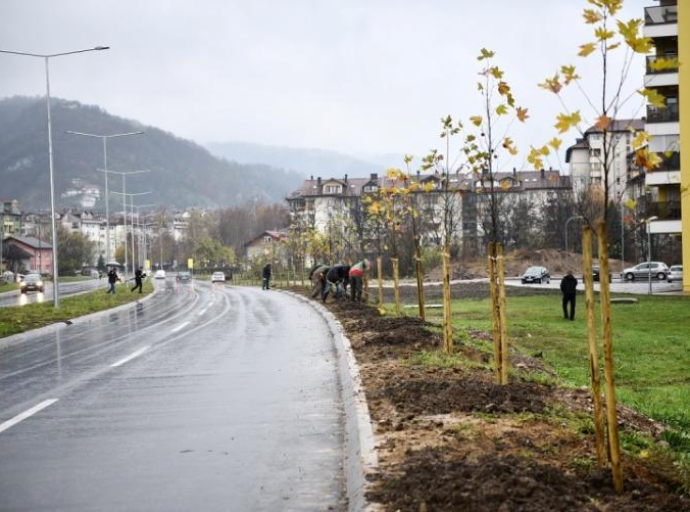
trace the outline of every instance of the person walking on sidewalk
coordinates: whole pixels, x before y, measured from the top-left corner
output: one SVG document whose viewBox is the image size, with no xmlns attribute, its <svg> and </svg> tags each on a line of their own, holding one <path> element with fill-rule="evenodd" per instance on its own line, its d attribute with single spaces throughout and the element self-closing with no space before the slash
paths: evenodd
<svg viewBox="0 0 690 512">
<path fill-rule="evenodd" d="M 315 298 L 318 296 L 323 294 L 326 281 L 326 275 L 330 269 L 329 265 L 322 264 L 314 268 L 310 275 L 310 279 L 312 283 L 312 288 L 311 297 Z"/>
<path fill-rule="evenodd" d="M 351 297 L 353 301 L 362 302 L 363 282 L 365 274 L 371 268 L 370 262 L 366 259 L 365 259 L 351 267 L 349 274 L 349 278 L 351 289 Z"/>
<path fill-rule="evenodd" d="M 271 263 L 267 263 L 264 267 L 262 273 L 262 290 L 269 290 L 270 288 L 270 282 L 272 271 L 271 267 Z"/>
<path fill-rule="evenodd" d="M 143 267 L 139 267 L 135 272 L 135 285 L 131 290 L 131 292 L 133 292 L 137 289 L 139 289 L 139 293 L 142 293 L 143 289 L 143 279 L 146 275 L 143 271 Z"/>
<path fill-rule="evenodd" d="M 577 280 L 573 275 L 572 271 L 568 271 L 566 276 L 562 280 L 560 284 L 560 288 L 563 294 L 562 304 L 564 317 L 566 319 L 574 320 L 576 302 L 577 286 Z M 570 308 L 568 315 L 568 304 Z"/>
<path fill-rule="evenodd" d="M 108 294 L 114 294 L 116 293 L 115 288 L 115 284 L 120 280 L 115 269 L 111 268 L 107 274 L 108 280 L 109 285 Z"/>
</svg>

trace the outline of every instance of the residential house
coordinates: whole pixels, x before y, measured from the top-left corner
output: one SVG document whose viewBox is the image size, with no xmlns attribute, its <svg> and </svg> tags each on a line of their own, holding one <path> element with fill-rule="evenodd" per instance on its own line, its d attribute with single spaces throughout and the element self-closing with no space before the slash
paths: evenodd
<svg viewBox="0 0 690 512">
<path fill-rule="evenodd" d="M 51 245 L 33 237 L 29 237 L 13 235 L 8 237 L 3 241 L 4 251 L 5 255 L 9 251 L 17 250 L 16 254 L 21 254 L 23 257 L 15 259 L 15 270 L 36 270 L 43 274 L 52 274 L 53 254 Z"/>
<path fill-rule="evenodd" d="M 287 238 L 287 231 L 267 230 L 252 239 L 244 244 L 246 258 L 249 260 L 266 259 L 275 262 L 286 263 L 286 249 L 278 244 Z"/>
</svg>

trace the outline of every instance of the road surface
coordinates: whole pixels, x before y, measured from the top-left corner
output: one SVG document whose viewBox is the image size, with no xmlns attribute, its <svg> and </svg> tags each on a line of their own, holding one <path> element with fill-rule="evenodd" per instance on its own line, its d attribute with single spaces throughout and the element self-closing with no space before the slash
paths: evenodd
<svg viewBox="0 0 690 512">
<path fill-rule="evenodd" d="M 280 292 L 212 285 L 176 285 L 169 278 L 152 298 L 132 309 L 107 315 L 95 322 L 71 325 L 28 342 L 0 350 L 0 510 L 224 510 L 343 510 L 343 416 L 334 346 L 324 320 L 307 305 Z"/>
<path fill-rule="evenodd" d="M 45 292 L 41 293 L 34 291 L 30 291 L 24 294 L 17 290 L 9 292 L 0 293 L 0 307 L 22 306 L 28 304 L 53 300 L 53 287 L 51 282 L 45 282 Z M 85 293 L 101 287 L 106 291 L 108 282 L 104 279 L 88 279 L 86 280 L 65 282 L 60 284 L 60 297 Z"/>
</svg>

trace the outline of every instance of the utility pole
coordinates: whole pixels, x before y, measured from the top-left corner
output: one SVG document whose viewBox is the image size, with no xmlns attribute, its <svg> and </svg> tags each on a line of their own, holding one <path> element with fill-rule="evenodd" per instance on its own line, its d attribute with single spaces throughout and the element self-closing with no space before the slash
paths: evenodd
<svg viewBox="0 0 690 512">
<path fill-rule="evenodd" d="M 123 196 L 123 207 L 125 235 L 125 279 L 126 279 L 128 263 L 127 242 L 127 223 L 126 219 L 127 211 L 127 197 L 130 197 L 130 207 L 132 231 L 131 250 L 131 254 L 132 270 L 134 270 L 136 264 L 135 253 L 134 211 L 134 197 L 137 196 L 147 195 L 153 193 L 150 191 L 137 193 L 113 192 L 114 194 Z M 123 188 L 125 185 L 123 175 Z"/>
</svg>

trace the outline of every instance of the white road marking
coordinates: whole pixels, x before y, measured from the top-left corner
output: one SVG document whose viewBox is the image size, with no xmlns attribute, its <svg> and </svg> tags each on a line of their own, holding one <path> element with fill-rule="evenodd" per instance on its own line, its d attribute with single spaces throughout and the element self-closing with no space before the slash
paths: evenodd
<svg viewBox="0 0 690 512">
<path fill-rule="evenodd" d="M 1 424 L 0 425 L 0 433 L 8 429 L 22 421 L 37 413 L 58 401 L 58 399 L 48 399 L 29 409 L 17 415 L 11 419 Z"/>
<path fill-rule="evenodd" d="M 145 346 L 126 357 L 110 365 L 112 367 L 118 367 L 128 362 L 142 354 L 147 350 L 149 349 L 149 346 Z"/>
<path fill-rule="evenodd" d="M 202 310 L 197 314 L 200 316 L 204 315 L 208 309 L 209 308 L 206 308 Z"/>
<path fill-rule="evenodd" d="M 175 333 L 179 331 L 185 327 L 191 322 L 188 321 L 183 323 L 171 330 L 171 333 Z"/>
</svg>

